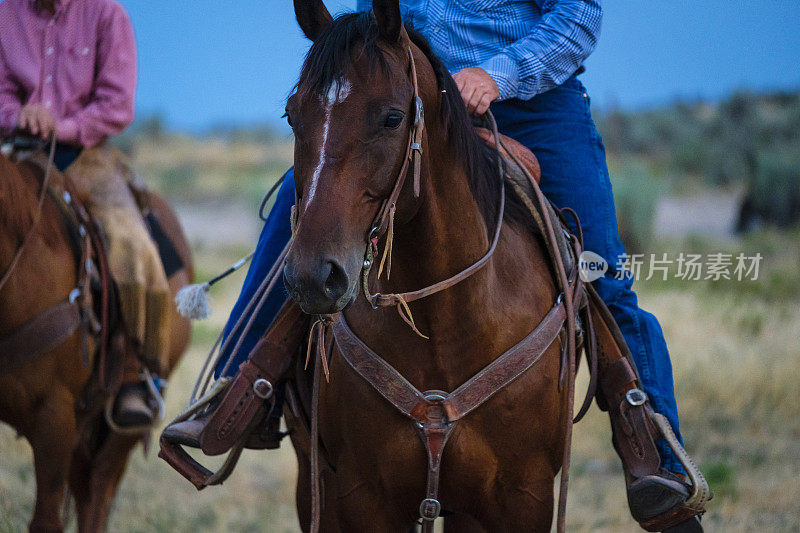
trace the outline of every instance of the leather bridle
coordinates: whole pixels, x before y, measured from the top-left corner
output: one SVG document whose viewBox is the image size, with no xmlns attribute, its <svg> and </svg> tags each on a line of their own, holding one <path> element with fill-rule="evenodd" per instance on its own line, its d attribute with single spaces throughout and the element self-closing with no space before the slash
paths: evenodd
<svg viewBox="0 0 800 533">
<path fill-rule="evenodd" d="M 386 241 L 379 267 L 378 278 L 382 273 L 385 264 L 387 268 L 387 279 L 390 274 L 395 211 L 397 202 L 411 168 L 413 175 L 413 191 L 416 199 L 420 194 L 420 184 L 423 134 L 424 130 L 424 110 L 422 100 L 420 96 L 416 66 L 412 50 L 409 46 L 410 75 L 413 87 L 414 119 L 410 129 L 405 157 L 391 193 L 381 206 L 368 234 L 361 276 L 363 294 L 374 309 L 391 306 L 396 306 L 401 317 L 419 335 L 426 338 L 416 327 L 408 303 L 434 294 L 451 287 L 470 277 L 486 265 L 496 249 L 503 221 L 505 208 L 505 188 L 503 184 L 503 172 L 502 159 L 498 157 L 499 166 L 498 174 L 501 181 L 500 194 L 500 206 L 493 238 L 488 250 L 478 261 L 449 278 L 415 291 L 384 294 L 370 291 L 369 276 L 378 253 L 378 241 L 386 235 Z M 500 139 L 496 124 L 492 121 L 496 144 L 500 146 Z"/>
</svg>

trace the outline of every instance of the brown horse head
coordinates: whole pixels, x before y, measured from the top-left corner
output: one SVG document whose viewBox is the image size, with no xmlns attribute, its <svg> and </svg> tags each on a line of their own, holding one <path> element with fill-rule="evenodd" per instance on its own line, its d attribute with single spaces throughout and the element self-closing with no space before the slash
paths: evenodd
<svg viewBox="0 0 800 533">
<path fill-rule="evenodd" d="M 295 175 L 298 223 L 284 273 L 287 288 L 307 313 L 320 314 L 340 311 L 357 297 L 366 241 L 377 212 L 394 188 L 408 148 L 409 132 L 414 120 L 415 104 L 409 54 L 412 44 L 402 25 L 397 1 L 374 1 L 374 14 L 347 14 L 333 21 L 322 2 L 295 0 L 298 23 L 313 43 L 306 60 L 295 93 L 287 100 L 286 113 L 295 135 Z M 407 183 L 398 202 L 397 220 L 409 219 L 413 214 L 416 203 Z"/>
</svg>

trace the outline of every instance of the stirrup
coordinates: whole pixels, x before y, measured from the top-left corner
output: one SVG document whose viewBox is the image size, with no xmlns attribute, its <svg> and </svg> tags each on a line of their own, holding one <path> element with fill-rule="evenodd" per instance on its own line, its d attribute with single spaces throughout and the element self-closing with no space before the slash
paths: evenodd
<svg viewBox="0 0 800 533">
<path fill-rule="evenodd" d="M 199 463 L 179 444 L 164 437 L 163 432 L 160 441 L 160 450 L 158 456 L 164 460 L 199 490 L 211 485 L 218 485 L 223 483 L 233 471 L 245 446 L 247 434 L 230 450 L 223 464 L 215 473 Z M 172 421 L 170 425 L 188 420 L 200 412 L 216 397 L 225 391 L 232 380 L 230 377 L 222 377 L 215 381 L 207 393 L 200 398 Z"/>
<path fill-rule="evenodd" d="M 705 512 L 705 504 L 713 498 L 713 494 L 709 487 L 707 481 L 698 467 L 682 446 L 675 435 L 667 418 L 663 415 L 654 412 L 648 408 L 652 419 L 664 439 L 669 445 L 686 471 L 692 484 L 693 492 L 684 504 L 684 505 L 700 512 Z"/>
<path fill-rule="evenodd" d="M 695 516 L 700 516 L 706 512 L 706 503 L 714 497 L 704 476 L 693 460 L 688 454 L 678 440 L 668 420 L 665 416 L 655 412 L 647 405 L 647 412 L 661 436 L 667 443 L 686 471 L 692 486 L 692 492 L 686 500 L 679 506 L 640 523 L 643 528 L 649 531 L 661 531 L 677 525 Z"/>
</svg>

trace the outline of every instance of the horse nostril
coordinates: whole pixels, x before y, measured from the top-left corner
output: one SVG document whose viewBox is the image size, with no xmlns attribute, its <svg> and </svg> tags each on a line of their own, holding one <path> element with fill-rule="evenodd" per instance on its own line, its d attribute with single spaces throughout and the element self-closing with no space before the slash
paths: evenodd
<svg viewBox="0 0 800 533">
<path fill-rule="evenodd" d="M 339 300 L 346 292 L 348 288 L 348 281 L 347 276 L 342 268 L 335 262 L 332 261 L 328 263 L 330 271 L 328 276 L 324 284 L 324 290 L 326 297 L 333 301 Z"/>
</svg>

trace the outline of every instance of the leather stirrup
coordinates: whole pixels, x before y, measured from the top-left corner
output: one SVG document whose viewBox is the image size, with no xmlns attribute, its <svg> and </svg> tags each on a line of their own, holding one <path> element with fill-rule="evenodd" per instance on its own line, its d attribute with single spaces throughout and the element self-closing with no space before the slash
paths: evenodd
<svg viewBox="0 0 800 533">
<path fill-rule="evenodd" d="M 285 378 L 308 330 L 309 317 L 303 313 L 297 304 L 289 300 L 284 305 L 268 331 L 251 352 L 247 361 L 241 364 L 237 373 L 233 378 L 223 382 L 213 394 L 222 396 L 219 404 L 203 417 L 204 427 L 199 431 L 197 440 L 202 451 L 207 455 L 218 455 L 231 451 L 231 455 L 225 465 L 225 475 L 210 472 L 189 456 L 175 439 L 170 439 L 167 428 L 160 439 L 161 449 L 159 456 L 165 460 L 199 489 L 211 484 L 221 483 L 230 474 L 249 435 L 262 420 L 274 400 L 273 393 L 276 382 Z M 171 422 L 170 426 L 192 419 L 200 412 L 196 408 L 191 408 Z"/>
</svg>

